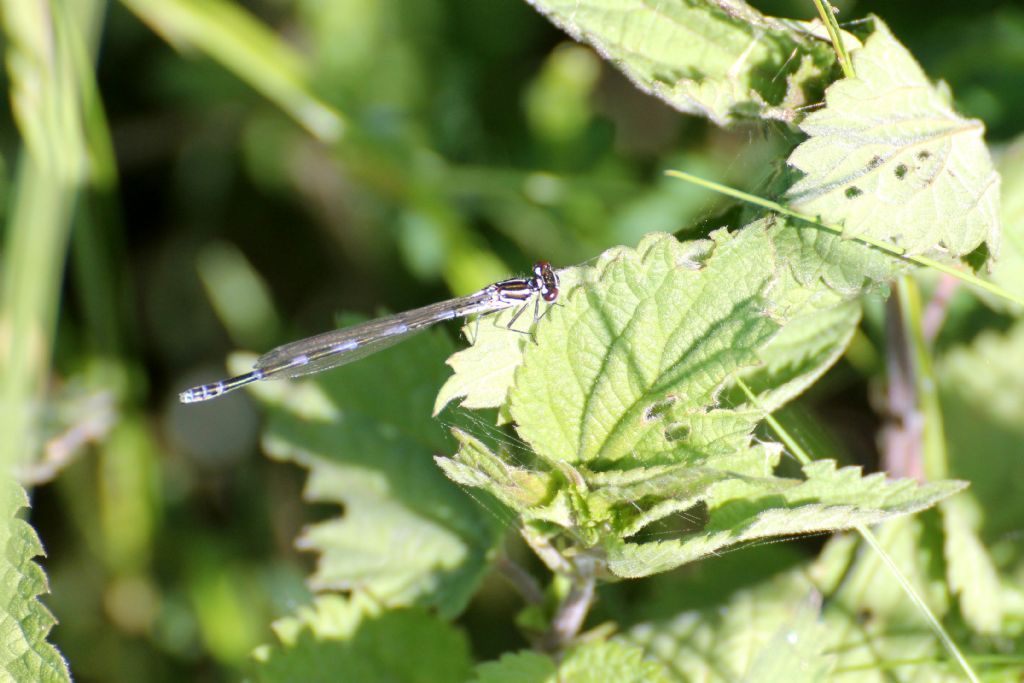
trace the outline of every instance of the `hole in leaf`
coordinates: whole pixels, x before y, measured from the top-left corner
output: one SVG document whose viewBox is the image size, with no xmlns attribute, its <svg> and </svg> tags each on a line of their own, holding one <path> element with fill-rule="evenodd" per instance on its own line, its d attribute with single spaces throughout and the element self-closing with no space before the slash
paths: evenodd
<svg viewBox="0 0 1024 683">
<path fill-rule="evenodd" d="M 682 441 L 688 438 L 691 431 L 690 426 L 676 424 L 666 429 L 665 432 L 666 439 L 671 442 Z"/>
<path fill-rule="evenodd" d="M 851 199 L 858 197 L 863 194 L 863 191 L 859 188 L 855 186 L 852 186 L 846 189 L 845 194 L 846 198 Z"/>
<path fill-rule="evenodd" d="M 897 179 L 902 180 L 906 175 L 908 171 L 908 167 L 904 164 L 899 164 L 895 169 L 894 173 Z"/>
<path fill-rule="evenodd" d="M 663 399 L 652 404 L 643 412 L 643 422 L 652 422 L 661 419 L 666 413 L 670 407 L 676 400 L 675 396 L 669 395 Z"/>
<path fill-rule="evenodd" d="M 991 256 L 991 252 L 987 243 L 983 242 L 971 252 L 961 259 L 975 271 L 980 270 L 986 266 Z"/>
</svg>

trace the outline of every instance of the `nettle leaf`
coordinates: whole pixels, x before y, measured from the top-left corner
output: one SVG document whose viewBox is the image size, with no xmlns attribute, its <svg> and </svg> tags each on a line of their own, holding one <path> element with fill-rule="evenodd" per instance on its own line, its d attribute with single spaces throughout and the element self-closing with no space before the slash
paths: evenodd
<svg viewBox="0 0 1024 683">
<path fill-rule="evenodd" d="M 455 458 L 437 458 L 439 464 L 454 481 L 466 486 L 483 488 L 518 514 L 522 523 L 530 527 L 526 532 L 532 540 L 538 540 L 554 524 L 554 533 L 565 532 L 587 546 L 595 546 L 619 537 L 639 532 L 650 524 L 675 513 L 686 511 L 706 498 L 712 485 L 734 476 L 726 471 L 695 467 L 685 463 L 599 472 L 562 463 L 554 473 L 510 465 L 489 451 L 483 443 L 462 432 L 454 432 L 462 445 Z"/>
<path fill-rule="evenodd" d="M 461 485 L 486 489 L 499 500 L 512 509 L 522 511 L 539 506 L 550 500 L 557 491 L 555 479 L 551 473 L 510 464 L 506 460 L 492 453 L 485 444 L 459 429 L 453 429 L 452 433 L 461 444 L 457 458 L 434 457 L 438 464 L 451 479 Z"/>
<path fill-rule="evenodd" d="M 1003 625 L 1003 591 L 993 558 L 980 539 L 978 533 L 979 521 L 982 515 L 980 508 L 972 498 L 959 496 L 943 503 L 940 507 L 945 535 L 945 557 L 950 590 L 958 596 L 961 612 L 965 620 L 976 632 L 989 635 L 998 635 Z"/>
<path fill-rule="evenodd" d="M 1024 296 L 1024 136 L 1019 136 L 1011 146 L 1004 151 L 998 162 L 998 170 L 1002 178 L 1002 193 L 1001 216 L 1005 242 L 999 258 L 994 265 L 992 273 L 992 280 L 1007 290 L 1020 296 Z M 1010 306 L 1017 307 L 1002 298 L 986 296 L 986 300 L 994 307 L 1004 310 Z"/>
<path fill-rule="evenodd" d="M 947 353 L 936 365 L 949 452 L 950 471 L 972 482 L 972 490 L 942 506 L 947 573 L 952 590 L 957 594 L 964 619 L 978 632 L 989 634 L 998 632 L 1009 609 L 1011 589 L 1003 586 L 998 569 L 1009 576 L 1024 558 L 1018 538 L 1024 505 L 1018 489 L 1024 470 L 1021 448 L 1024 436 L 1024 323 L 1019 321 L 1006 331 L 986 331 L 964 346 Z"/>
<path fill-rule="evenodd" d="M 827 630 L 820 620 L 820 602 L 815 587 L 807 578 L 805 568 L 797 571 L 786 572 L 753 588 L 737 591 L 725 605 L 718 604 L 704 609 L 684 612 L 670 619 L 638 624 L 618 638 L 624 641 L 641 646 L 647 655 L 667 663 L 677 681 L 804 681 L 825 680 L 823 675 L 831 668 L 833 657 L 823 653 L 829 642 Z"/>
<path fill-rule="evenodd" d="M 549 657 L 533 651 L 523 651 L 512 654 L 505 654 L 498 661 L 479 664 L 476 668 L 476 676 L 471 683 L 559 683 L 557 664 Z"/>
<path fill-rule="evenodd" d="M 636 625 L 617 638 L 642 647 L 647 657 L 667 663 L 674 680 L 731 683 L 738 681 L 818 681 L 847 678 L 866 683 L 884 683 L 888 681 L 958 681 L 964 676 L 943 657 L 941 646 L 925 622 L 909 608 L 910 620 L 879 608 L 870 591 L 893 589 L 894 602 L 906 606 L 909 602 L 890 572 L 873 552 L 861 553 L 851 569 L 857 546 L 854 537 L 838 537 L 830 541 L 820 559 L 811 565 L 802 565 L 749 588 L 734 592 L 727 602 Z M 870 581 L 862 586 L 864 602 L 852 598 L 845 586 L 851 573 L 860 574 L 870 565 Z M 835 573 L 837 582 L 843 585 L 841 602 L 830 593 L 837 589 L 821 579 L 823 573 Z M 822 606 L 822 594 L 830 596 Z"/>
<path fill-rule="evenodd" d="M 548 462 L 586 463 L 595 471 L 641 454 L 647 464 L 655 460 L 653 453 L 665 453 L 663 461 L 677 462 L 693 451 L 686 434 L 707 443 L 727 439 L 730 452 L 759 419 L 749 408 L 740 415 L 717 405 L 717 394 L 735 371 L 758 364 L 757 351 L 780 327 L 771 317 L 766 292 L 774 280 L 775 263 L 766 231 L 750 226 L 734 236 L 720 230 L 709 240 L 681 243 L 666 235 L 645 236 L 636 250 L 615 249 L 602 256 L 590 281 L 570 292 L 537 329 L 537 344 L 527 347 L 510 396 L 511 412 L 520 435 Z M 751 472 L 765 473 L 756 463 Z"/>
<path fill-rule="evenodd" d="M 913 681 L 963 681 L 963 674 L 944 657 L 942 647 L 916 605 L 907 599 L 906 592 L 879 555 L 873 552 L 858 552 L 863 547 L 854 536 L 840 536 L 829 541 L 808 575 L 815 577 L 829 597 L 825 620 L 831 641 L 828 648 L 836 655 L 836 670 L 858 671 L 857 681 L 884 683 L 893 679 Z M 941 620 L 950 608 L 947 583 L 942 560 L 942 531 L 938 514 L 926 514 L 892 520 L 874 530 L 879 541 L 934 614 Z"/>
<path fill-rule="evenodd" d="M 59 652 L 46 638 L 56 621 L 53 616 L 37 598 L 48 591 L 47 577 L 33 558 L 44 553 L 34 529 L 16 514 L 29 503 L 24 490 L 9 477 L 0 484 L 3 520 L 2 540 L 3 554 L 3 594 L 0 603 L 3 607 L 3 626 L 0 630 L 3 645 L 0 660 L 0 669 L 10 681 L 71 681 L 67 664 Z"/>
<path fill-rule="evenodd" d="M 777 478 L 730 478 L 711 487 L 705 500 L 708 510 L 708 521 L 702 532 L 679 539 L 643 543 L 613 542 L 606 544 L 609 570 L 620 577 L 638 577 L 669 569 L 738 544 L 770 537 L 788 536 L 853 528 L 859 525 L 875 524 L 888 518 L 922 510 L 963 489 L 967 483 L 954 481 L 920 484 L 910 479 L 888 480 L 880 473 L 863 477 L 858 466 L 836 469 L 833 461 L 821 460 L 803 467 L 805 481 Z"/>
<path fill-rule="evenodd" d="M 789 157 L 789 163 L 806 174 L 788 191 L 787 200 L 792 208 L 842 226 L 849 236 L 864 236 L 898 245 L 911 254 L 938 252 L 954 257 L 963 257 L 985 243 L 990 254 L 999 251 L 999 180 L 983 141 L 984 127 L 980 121 L 962 118 L 953 111 L 946 87 L 934 87 L 907 50 L 895 39 L 881 20 L 874 19 L 876 30 L 862 48 L 851 54 L 857 76 L 835 82 L 826 91 L 826 107 L 807 116 L 799 126 L 809 137 Z"/>
<path fill-rule="evenodd" d="M 522 361 L 522 345 L 528 341 L 518 334 L 511 334 L 494 323 L 506 322 L 512 316 L 512 312 L 504 311 L 497 315 L 488 317 L 487 323 L 473 322 L 477 327 L 476 335 L 466 337 L 472 340 L 471 346 L 450 356 L 446 362 L 452 369 L 453 373 L 446 381 L 435 400 L 433 414 L 438 415 L 450 402 L 461 399 L 461 406 L 468 409 L 498 408 L 504 404 L 508 390 L 512 383 L 515 370 Z M 524 322 L 517 321 L 516 331 Z M 464 331 L 471 329 L 467 324 Z"/>
<path fill-rule="evenodd" d="M 537 344 L 525 345 L 510 396 L 510 412 L 519 434 L 536 453 L 530 462 L 497 452 L 462 431 L 454 432 L 461 448 L 454 458 L 437 458 L 440 465 L 456 483 L 486 490 L 520 516 L 521 532 L 553 570 L 564 569 L 556 548 L 571 544 L 587 549 L 610 573 L 624 577 L 646 576 L 752 540 L 848 528 L 919 510 L 963 487 L 958 481 L 920 486 L 908 481 L 889 482 L 881 475 L 862 477 L 858 469 L 837 470 L 830 460 L 806 466 L 803 481 L 772 476 L 782 454 L 779 444 L 753 442 L 752 431 L 763 416 L 731 382 L 745 372 L 769 404 L 778 406 L 800 391 L 835 360 L 858 321 L 859 309 L 828 289 L 779 292 L 768 222 L 759 222 L 734 235 L 717 231 L 710 240 L 681 243 L 666 235 L 646 236 L 637 250 L 615 249 L 603 255 L 593 269 L 581 269 L 578 284 L 536 329 Z"/>
<path fill-rule="evenodd" d="M 419 609 L 384 611 L 364 599 L 348 600 L 339 596 L 321 596 L 313 608 L 303 608 L 296 616 L 274 623 L 280 643 L 257 649 L 252 670 L 253 680 L 265 683 L 300 681 L 311 683 L 335 681 L 401 681 L 410 683 L 459 682 L 467 680 L 471 671 L 471 658 L 466 636 L 445 620 Z"/>
<path fill-rule="evenodd" d="M 1024 559 L 1024 548 L 1012 539 L 1017 538 L 1024 513 L 1024 498 L 1019 493 L 1019 482 L 1024 480 L 1024 459 L 1021 455 L 1024 438 L 1024 321 L 1018 321 L 1006 331 L 989 330 L 980 334 L 968 345 L 954 349 L 941 358 L 936 367 L 948 445 L 951 474 L 972 482 L 970 494 L 983 510 L 982 536 L 987 544 L 1004 543 L 1016 562 Z"/>
<path fill-rule="evenodd" d="M 861 307 L 859 300 L 837 302 L 822 288 L 823 297 L 830 305 L 823 307 L 804 305 L 810 310 L 789 321 L 758 353 L 763 364 L 744 373 L 743 380 L 758 397 L 761 408 L 771 412 L 802 393 L 833 365 L 844 352 L 860 321 Z M 734 388 L 730 393 L 733 402 L 740 403 L 739 393 Z"/>
<path fill-rule="evenodd" d="M 600 683 L 611 680 L 627 683 L 666 683 L 670 680 L 662 663 L 643 659 L 642 649 L 625 643 L 595 641 L 589 643 L 585 643 L 571 650 L 562 661 L 559 670 L 558 682 L 583 683 Z"/>
<path fill-rule="evenodd" d="M 606 681 L 614 681 L 624 683 L 668 683 L 671 679 L 661 662 L 645 660 L 642 648 L 624 642 L 608 641 L 592 641 L 571 649 L 558 662 L 538 653 L 527 651 L 504 655 L 499 661 L 479 664 L 473 683 L 602 683 Z"/>
<path fill-rule="evenodd" d="M 348 640 L 364 620 L 377 617 L 387 610 L 372 597 L 364 593 L 354 593 L 348 596 L 336 594 L 321 594 L 314 597 L 312 604 L 298 606 L 292 614 L 275 620 L 272 624 L 272 629 L 282 645 L 291 646 L 297 641 L 303 630 L 308 630 L 318 639 Z M 264 659 L 271 645 L 257 647 L 254 655 L 259 660 Z"/>
<path fill-rule="evenodd" d="M 263 439 L 266 452 L 274 458 L 296 462 L 310 470 L 305 495 L 311 501 L 341 504 L 344 514 L 308 527 L 298 541 L 299 547 L 321 553 L 317 568 L 310 581 L 313 589 L 367 592 L 388 606 L 431 605 L 447 616 L 460 612 L 486 569 L 486 557 L 498 540 L 501 525 L 491 516 L 481 515 L 476 503 L 443 476 L 430 457 L 449 448 L 443 429 L 429 417 L 433 394 L 442 381 L 443 358 L 452 351 L 451 342 L 441 333 L 428 332 L 406 344 L 306 382 L 264 384 L 256 389 L 268 405 L 269 422 Z"/>
<path fill-rule="evenodd" d="M 879 290 L 888 282 L 911 269 L 913 264 L 851 239 L 846 239 L 803 221 L 774 217 L 771 221 L 773 243 L 780 261 L 787 265 L 787 275 L 798 285 L 812 291 L 826 287 L 847 298 L 857 297 L 866 290 Z"/>
<path fill-rule="evenodd" d="M 836 63 L 828 42 L 811 35 L 821 31 L 817 24 L 782 21 L 767 17 L 743 3 L 689 2 L 670 0 L 654 3 L 644 0 L 530 0 L 531 4 L 576 39 L 593 45 L 600 54 L 620 68 L 641 90 L 658 97 L 682 112 L 706 116 L 721 127 L 738 120 L 769 118 L 793 119 L 795 108 L 812 102 Z M 848 48 L 857 47 L 856 38 L 844 34 Z"/>
</svg>

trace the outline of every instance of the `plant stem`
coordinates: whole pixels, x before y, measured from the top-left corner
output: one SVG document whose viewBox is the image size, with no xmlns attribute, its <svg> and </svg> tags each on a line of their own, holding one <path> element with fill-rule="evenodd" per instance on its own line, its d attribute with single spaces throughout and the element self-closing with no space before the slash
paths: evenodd
<svg viewBox="0 0 1024 683">
<path fill-rule="evenodd" d="M 523 598 L 525 602 L 531 605 L 541 604 L 544 600 L 544 594 L 536 580 L 518 564 L 502 554 L 497 560 L 495 565 L 497 569 L 516 589 Z"/>
<path fill-rule="evenodd" d="M 922 315 L 922 330 L 926 343 L 933 344 L 946 318 L 951 298 L 959 287 L 959 281 L 943 274 L 939 279 L 932 297 L 927 304 Z"/>
<path fill-rule="evenodd" d="M 830 4 L 825 0 L 813 0 L 831 40 L 839 62 L 846 78 L 854 78 L 856 74 L 849 54 L 845 48 L 840 30 L 833 11 Z"/>
<path fill-rule="evenodd" d="M 909 340 L 910 332 L 906 315 L 907 306 L 899 288 L 896 296 L 891 297 L 885 304 L 886 372 L 886 390 L 885 423 L 881 430 L 881 468 L 895 477 L 910 477 L 924 481 L 922 446 L 924 418 L 920 411 L 915 376 L 915 365 Z"/>
<path fill-rule="evenodd" d="M 579 555 L 574 561 L 575 572 L 571 577 L 571 587 L 558 609 L 547 632 L 542 639 L 540 646 L 544 651 L 558 653 L 579 633 L 593 600 L 595 587 L 595 560 L 587 555 Z"/>
<path fill-rule="evenodd" d="M 944 423 L 937 391 L 937 380 L 935 376 L 931 353 L 924 328 L 920 290 L 915 280 L 908 275 L 900 279 L 897 290 L 901 307 L 908 347 L 907 351 L 912 363 L 916 412 L 921 416 L 921 445 L 923 476 L 930 481 L 949 477 L 948 459 L 945 446 Z"/>
</svg>

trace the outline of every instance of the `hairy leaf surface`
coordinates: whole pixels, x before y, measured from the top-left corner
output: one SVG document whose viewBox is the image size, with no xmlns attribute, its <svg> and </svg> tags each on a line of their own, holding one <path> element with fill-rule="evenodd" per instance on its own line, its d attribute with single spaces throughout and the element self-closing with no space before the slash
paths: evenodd
<svg viewBox="0 0 1024 683">
<path fill-rule="evenodd" d="M 635 250 L 619 249 L 605 254 L 594 271 L 593 280 L 574 290 L 537 330 L 537 345 L 528 347 L 511 395 L 511 412 L 521 436 L 548 462 L 588 463 L 595 467 L 638 456 L 650 461 L 653 453 L 667 453 L 678 459 L 688 448 L 685 440 L 671 434 L 694 434 L 701 440 L 731 438 L 741 426 L 732 411 L 717 408 L 717 394 L 734 372 L 758 364 L 757 351 L 780 327 L 770 316 L 767 292 L 773 281 L 775 264 L 765 230 L 747 229 L 736 235 L 718 232 L 712 240 L 682 243 L 664 235 L 647 236 Z M 749 417 L 749 429 L 758 420 Z"/>
<path fill-rule="evenodd" d="M 678 540 L 612 543 L 607 547 L 609 569 L 618 576 L 642 576 L 669 569 L 738 544 L 764 538 L 795 535 L 852 528 L 859 525 L 871 525 L 892 517 L 924 509 L 964 488 L 965 483 L 956 481 L 921 484 L 909 479 L 887 481 L 882 473 L 861 477 L 860 469 L 852 467 L 837 469 L 831 460 L 815 461 L 804 468 L 805 481 L 779 478 L 730 478 L 711 487 L 705 500 L 709 509 L 708 522 L 702 531 Z"/>
<path fill-rule="evenodd" d="M 15 515 L 29 502 L 24 490 L 10 478 L 1 483 L 0 500 L 3 504 L 2 557 L 4 579 L 2 584 L 3 626 L 0 630 L 3 645 L 0 666 L 5 678 L 14 681 L 66 682 L 71 680 L 67 665 L 62 656 L 47 638 L 56 620 L 46 607 L 40 603 L 39 596 L 49 590 L 46 576 L 33 559 L 44 552 L 35 532 L 29 524 Z"/>
<path fill-rule="evenodd" d="M 999 246 L 999 182 L 983 140 L 984 127 L 980 121 L 962 118 L 953 111 L 946 88 L 933 86 L 907 50 L 876 17 L 876 29 L 863 48 L 852 53 L 856 77 L 837 81 L 826 90 L 826 106 L 805 118 L 799 127 L 810 137 L 792 153 L 788 163 L 807 174 L 790 188 L 787 201 L 794 209 L 843 226 L 848 235 L 869 237 L 898 245 L 912 255 L 937 251 L 960 258 L 985 243 L 993 254 Z"/>
<path fill-rule="evenodd" d="M 859 319 L 859 307 L 826 288 L 803 288 L 790 277 L 778 278 L 768 222 L 757 222 L 734 234 L 718 231 L 709 240 L 681 243 L 666 235 L 649 235 L 636 250 L 616 249 L 604 254 L 593 269 L 581 269 L 579 283 L 536 329 L 537 344 L 525 346 L 510 395 L 512 419 L 538 458 L 511 460 L 465 432 L 454 432 L 462 447 L 454 458 L 437 458 L 447 475 L 464 486 L 483 488 L 519 515 L 523 535 L 554 570 L 561 569 L 557 548 L 568 542 L 588 549 L 607 571 L 622 577 L 647 576 L 748 541 L 849 528 L 922 509 L 962 488 L 959 482 L 918 485 L 910 481 L 888 482 L 881 474 L 862 477 L 858 468 L 837 469 L 830 460 L 805 466 L 802 480 L 774 476 L 782 451 L 776 443 L 755 443 L 751 433 L 763 415 L 732 382 L 745 372 L 767 404 L 776 407 L 798 393 L 835 360 Z"/>
<path fill-rule="evenodd" d="M 762 117 L 790 119 L 795 115 L 793 108 L 808 104 L 807 92 L 813 92 L 835 65 L 829 44 L 814 37 L 817 26 L 768 18 L 744 3 L 685 2 L 681 0 L 530 0 L 535 7 L 576 39 L 592 44 L 602 55 L 622 70 L 640 89 L 654 95 L 683 112 L 702 115 L 723 126 L 738 120 Z M 857 40 L 847 35 L 847 46 L 856 48 Z"/>
</svg>

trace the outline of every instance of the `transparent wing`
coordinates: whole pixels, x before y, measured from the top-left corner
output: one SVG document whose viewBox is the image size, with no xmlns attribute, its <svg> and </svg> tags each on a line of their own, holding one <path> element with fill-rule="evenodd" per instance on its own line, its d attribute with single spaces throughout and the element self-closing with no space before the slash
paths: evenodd
<svg viewBox="0 0 1024 683">
<path fill-rule="evenodd" d="M 506 308 L 509 304 L 496 300 L 485 289 L 474 294 L 383 317 L 352 326 L 324 333 L 275 348 L 257 359 L 253 369 L 261 371 L 263 379 L 294 378 L 331 369 L 365 357 L 391 346 L 439 322 L 459 317 Z"/>
</svg>

